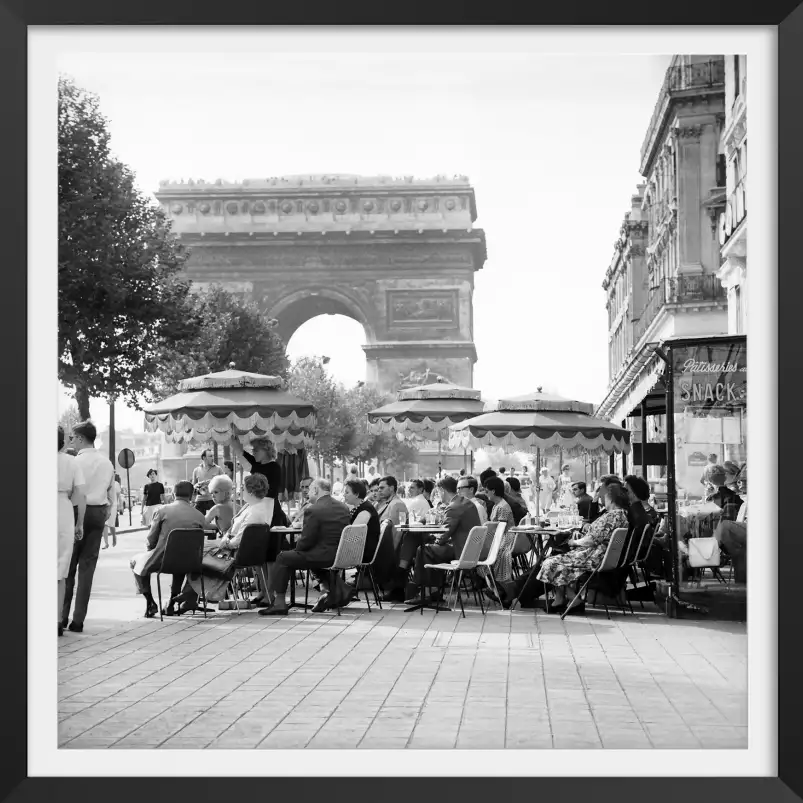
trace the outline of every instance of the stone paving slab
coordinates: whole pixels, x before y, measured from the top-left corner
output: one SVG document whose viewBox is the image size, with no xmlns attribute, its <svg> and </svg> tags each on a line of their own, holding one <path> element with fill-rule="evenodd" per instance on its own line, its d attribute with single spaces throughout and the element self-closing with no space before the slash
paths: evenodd
<svg viewBox="0 0 803 803">
<path fill-rule="evenodd" d="M 83 634 L 66 633 L 59 641 L 59 746 L 64 748 L 283 749 L 297 748 L 440 749 L 747 748 L 747 637 L 744 623 L 668 620 L 651 606 L 633 616 L 597 611 L 565 619 L 531 610 L 508 612 L 467 609 L 465 620 L 456 613 L 404 613 L 401 605 L 368 612 L 363 603 L 347 607 L 341 616 L 295 612 L 285 618 L 267 619 L 249 611 L 149 620 L 140 619 L 141 600 L 130 596 L 109 607 L 104 599 L 104 619 L 91 609 Z M 106 570 L 118 571 L 126 555 L 107 550 Z"/>
</svg>

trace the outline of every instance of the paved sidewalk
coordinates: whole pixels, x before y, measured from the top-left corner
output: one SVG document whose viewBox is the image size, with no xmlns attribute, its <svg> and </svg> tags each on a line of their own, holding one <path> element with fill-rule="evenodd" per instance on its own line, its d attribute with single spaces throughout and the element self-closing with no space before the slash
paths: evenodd
<svg viewBox="0 0 803 803">
<path fill-rule="evenodd" d="M 66 633 L 59 641 L 59 745 L 69 748 L 472 748 L 747 748 L 746 633 L 743 623 L 686 622 L 639 610 L 635 616 L 592 611 L 585 616 L 566 618 L 529 611 L 479 613 L 404 614 L 401 606 L 368 613 L 363 603 L 345 608 L 342 616 L 296 612 L 280 620 L 258 616 L 255 611 L 157 620 L 141 619 L 142 598 L 135 598 L 129 574 L 127 591 L 114 607 L 94 599 L 84 634 Z M 102 581 L 112 586 L 125 556 L 109 549 L 98 566 Z M 107 618 L 96 618 L 101 605 Z"/>
</svg>

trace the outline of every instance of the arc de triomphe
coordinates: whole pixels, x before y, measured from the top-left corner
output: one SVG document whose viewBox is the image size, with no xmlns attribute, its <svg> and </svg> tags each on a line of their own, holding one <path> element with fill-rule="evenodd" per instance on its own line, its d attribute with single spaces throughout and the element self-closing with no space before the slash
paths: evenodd
<svg viewBox="0 0 803 803">
<path fill-rule="evenodd" d="M 219 283 L 232 292 L 246 294 L 277 322 L 285 343 L 302 323 L 320 314 L 341 314 L 359 321 L 366 334 L 367 381 L 390 393 L 398 388 L 403 376 L 409 381 L 440 374 L 457 383 L 471 386 L 476 353 L 473 338 L 473 305 L 474 271 L 481 269 L 486 259 L 485 232 L 472 226 L 476 218 L 475 194 L 466 177 L 428 179 L 319 175 L 245 180 L 240 183 L 192 181 L 162 182 L 156 195 L 182 241 L 193 250 L 187 264 L 188 276 L 199 285 Z M 333 344 L 322 344 L 322 352 L 333 349 Z"/>
</svg>

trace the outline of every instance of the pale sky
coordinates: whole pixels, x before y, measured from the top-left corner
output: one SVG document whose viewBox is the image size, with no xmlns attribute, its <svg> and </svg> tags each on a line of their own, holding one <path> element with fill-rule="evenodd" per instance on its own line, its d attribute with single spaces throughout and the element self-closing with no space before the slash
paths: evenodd
<svg viewBox="0 0 803 803">
<path fill-rule="evenodd" d="M 343 173 L 429 176 L 466 174 L 475 188 L 478 218 L 475 224 L 486 232 L 488 260 L 474 280 L 475 385 L 488 398 L 524 394 L 539 386 L 562 395 L 598 403 L 607 387 L 607 317 L 601 284 L 638 179 L 639 152 L 670 56 L 596 53 L 587 38 L 577 52 L 542 53 L 524 31 L 513 37 L 488 33 L 477 48 L 477 35 L 395 35 L 386 40 L 351 35 L 356 44 L 349 48 L 344 36 L 323 31 L 285 35 L 262 33 L 238 41 L 236 37 L 143 32 L 123 35 L 110 29 L 83 36 L 76 30 L 70 52 L 59 55 L 57 68 L 100 97 L 102 112 L 109 118 L 113 151 L 135 171 L 141 189 L 152 194 L 163 178 L 230 179 L 290 174 Z M 364 377 L 364 334 L 359 323 L 339 316 L 323 316 L 306 323 L 289 342 L 289 356 L 327 353 L 335 377 L 350 385 Z M 141 427 L 142 415 L 118 404 L 118 427 Z M 108 420 L 104 403 L 91 408 L 99 424 Z M 61 409 L 70 402 L 62 393 Z"/>
</svg>

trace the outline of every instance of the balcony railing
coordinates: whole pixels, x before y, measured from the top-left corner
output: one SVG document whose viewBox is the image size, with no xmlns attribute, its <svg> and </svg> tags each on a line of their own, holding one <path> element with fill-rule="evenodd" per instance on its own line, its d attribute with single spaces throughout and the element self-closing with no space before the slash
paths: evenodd
<svg viewBox="0 0 803 803">
<path fill-rule="evenodd" d="M 724 78 L 725 74 L 724 57 L 705 62 L 686 64 L 677 64 L 668 68 L 664 81 L 658 96 L 641 151 L 642 165 L 657 133 L 666 104 L 672 93 L 689 90 L 722 87 L 724 92 Z"/>
<path fill-rule="evenodd" d="M 665 279 L 663 284 L 654 288 L 638 320 L 633 325 L 633 344 L 636 345 L 664 306 L 668 304 L 691 304 L 695 302 L 724 301 L 727 297 L 727 292 L 716 275 L 707 274 L 703 275 L 686 275 Z"/>
</svg>

